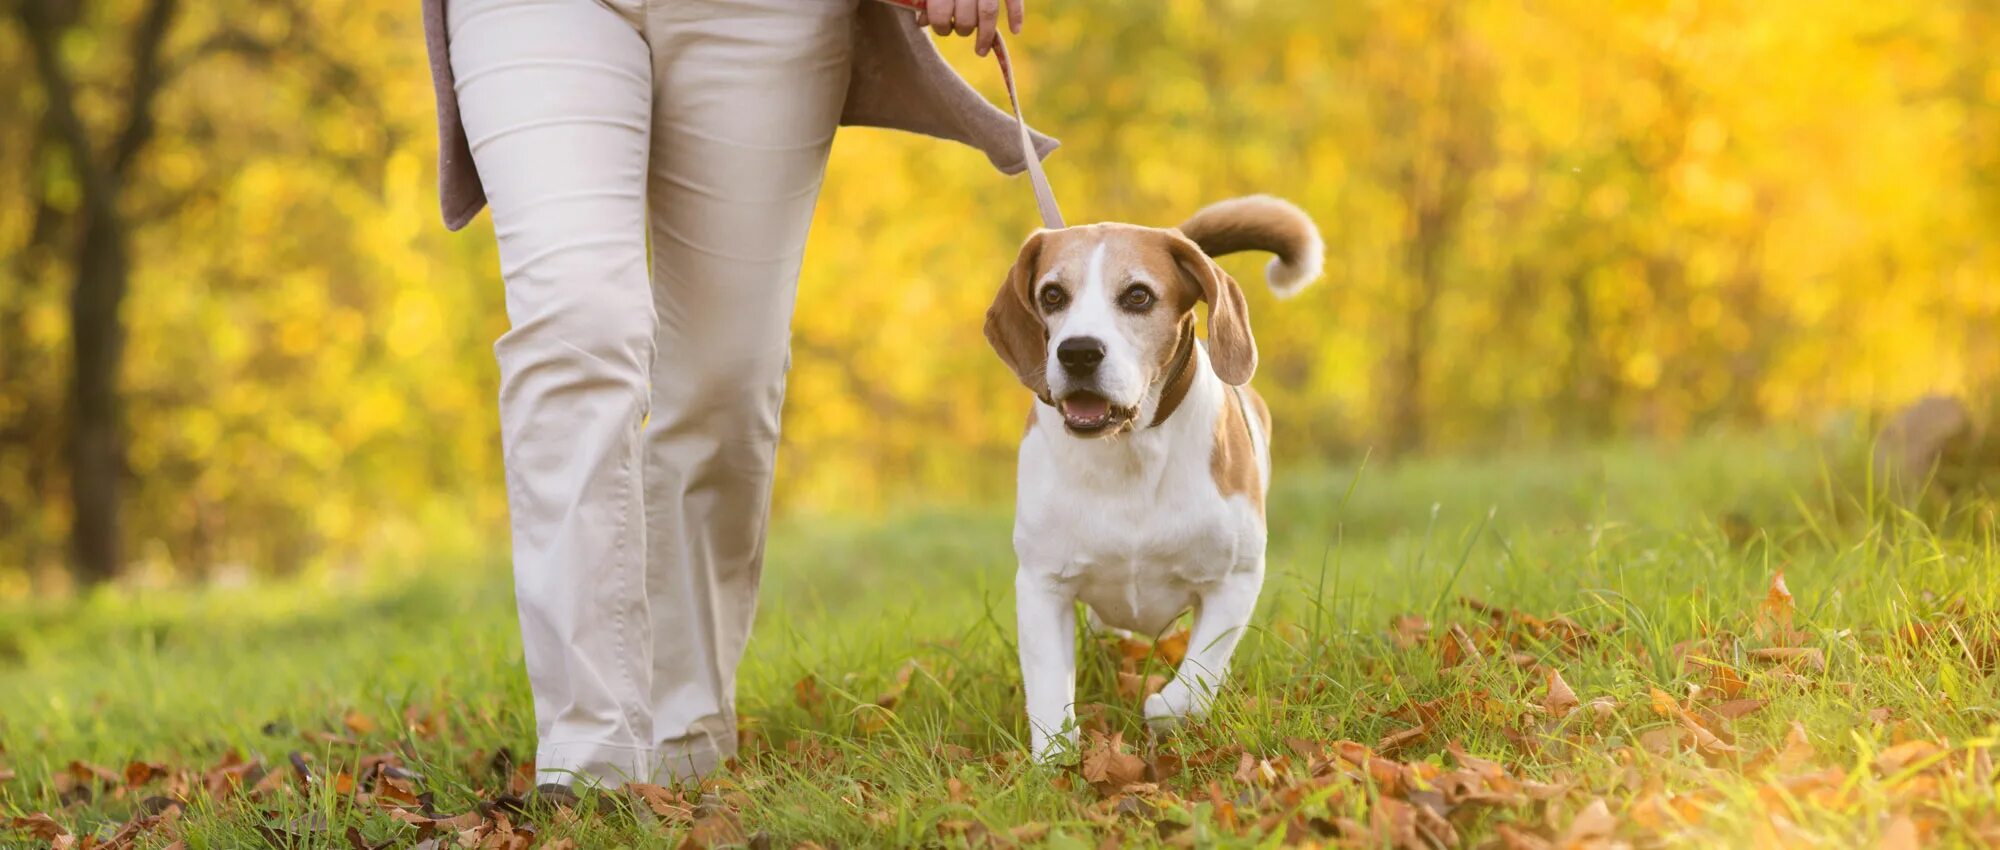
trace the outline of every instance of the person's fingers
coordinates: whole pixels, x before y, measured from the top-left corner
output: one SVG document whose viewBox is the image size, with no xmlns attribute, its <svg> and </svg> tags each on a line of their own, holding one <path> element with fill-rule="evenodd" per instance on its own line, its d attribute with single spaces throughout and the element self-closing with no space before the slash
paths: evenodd
<svg viewBox="0 0 2000 850">
<path fill-rule="evenodd" d="M 984 57 L 992 47 L 998 36 L 997 29 L 999 9 L 999 0 L 978 0 L 978 34 L 976 44 L 976 54 Z"/>
<path fill-rule="evenodd" d="M 957 0 L 928 0 L 926 11 L 928 22 L 934 33 L 941 36 L 951 34 L 951 23 L 955 10 Z"/>
<path fill-rule="evenodd" d="M 957 0 L 953 20 L 953 31 L 960 36 L 967 36 L 976 31 L 978 24 L 978 8 L 979 0 Z"/>
<path fill-rule="evenodd" d="M 1011 32 L 1019 36 L 1024 20 L 1024 0 L 1006 0 Z"/>
</svg>

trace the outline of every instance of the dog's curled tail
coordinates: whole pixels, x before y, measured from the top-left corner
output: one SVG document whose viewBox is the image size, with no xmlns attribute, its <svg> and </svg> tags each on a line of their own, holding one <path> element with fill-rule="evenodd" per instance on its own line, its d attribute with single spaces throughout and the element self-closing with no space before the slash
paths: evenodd
<svg viewBox="0 0 2000 850">
<path fill-rule="evenodd" d="M 1305 212 L 1290 202 L 1268 195 L 1255 195 L 1215 202 L 1198 211 L 1179 226 L 1179 230 L 1212 258 L 1247 250 L 1267 251 L 1276 255 L 1266 267 L 1267 284 L 1280 299 L 1294 295 L 1320 276 L 1324 261 L 1324 245 L 1317 228 Z"/>
</svg>

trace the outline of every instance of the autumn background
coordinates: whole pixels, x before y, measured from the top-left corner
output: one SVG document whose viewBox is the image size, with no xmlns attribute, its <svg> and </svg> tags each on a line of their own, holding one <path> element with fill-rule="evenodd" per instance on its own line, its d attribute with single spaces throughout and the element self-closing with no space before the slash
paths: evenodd
<svg viewBox="0 0 2000 850">
<path fill-rule="evenodd" d="M 1206 202 L 1249 192 L 1281 193 L 1312 212 L 1328 239 L 1327 279 L 1283 305 L 1248 287 L 1263 360 L 1256 382 L 1279 418 L 1273 561 L 1303 582 L 1273 608 L 1272 627 L 1311 619 L 1314 639 L 1368 633 L 1384 659 L 1410 647 L 1378 635 L 1388 614 L 1418 610 L 1424 635 L 1449 636 L 1444 602 L 1477 578 L 1484 594 L 1613 629 L 1639 602 L 1586 616 L 1590 577 L 1651 576 L 1657 646 L 1583 676 L 1642 710 L 1647 687 L 1706 680 L 1657 659 L 1675 641 L 1747 629 L 1781 567 L 1827 633 L 1889 634 L 1921 618 L 1992 610 L 1993 510 L 1978 482 L 1914 501 L 1884 501 L 1867 457 L 1893 413 L 1926 394 L 1963 399 L 1951 436 L 1977 443 L 2000 395 L 2000 11 L 1987 2 L 1363 2 L 1032 0 L 1019 52 L 1030 119 L 1065 140 L 1048 169 L 1071 218 L 1169 225 Z M 506 326 L 489 223 L 447 234 L 438 220 L 432 99 L 414 0 L 0 0 L 0 813 L 47 809 L 71 759 L 214 762 L 225 748 L 285 750 L 251 740 L 273 712 L 301 725 L 360 715 L 372 732 L 455 687 L 487 688 L 493 707 L 465 749 L 526 748 L 507 593 L 492 342 Z M 940 589 L 968 612 L 1006 607 L 1006 529 L 1023 394 L 978 335 L 982 312 L 1035 212 L 1025 183 L 999 178 L 975 152 L 865 129 L 839 135 L 801 283 L 779 475 L 771 609 L 753 658 L 746 703 L 793 716 L 792 741 L 881 731 L 792 691 L 801 681 L 910 678 L 892 634 L 803 648 L 783 641 L 852 609 L 872 579 Z M 323 636 L 364 619 L 473 656 L 469 681 L 425 679 L 425 663 Z M 991 728 L 951 745 L 1000 750 L 1010 728 L 1004 628 L 989 652 Z M 333 643 L 252 660 L 193 645 L 270 639 Z M 1954 680 L 1974 703 L 1996 692 L 1969 636 Z M 1871 841 L 1895 808 L 1884 803 L 1821 834 Z M 1363 571 L 1347 608 L 1324 583 L 1328 551 Z M 890 827 L 854 819 L 785 821 L 796 839 Z M 943 50 L 979 87 L 998 95 L 995 70 L 956 41 Z M 1066 803 L 1034 798 L 976 821 L 1048 820 Z M 1508 571 L 1536 534 L 1552 540 L 1542 580 Z M 975 844 L 948 813 L 894 827 Z M 218 695 L 195 696 L 220 659 L 253 666 Z M 1971 830 L 1977 805 L 1911 828 Z M 1515 683 L 1541 705 L 1549 685 L 1540 662 Z M 74 717 L 84 704 L 125 721 L 109 732 Z M 160 717 L 182 698 L 201 704 L 184 723 Z M 1226 264 L 1244 281 L 1260 279 L 1256 258 Z M 1936 669 L 1910 667 L 1895 682 L 1936 681 Z M 1914 683 L 1897 705 L 1938 705 Z M 403 691 L 344 690 L 383 676 Z M 1352 692 L 1337 707 L 1381 719 Z M 936 637 L 912 614 L 900 636 Z M 1607 528 L 1658 543 L 1606 542 Z M 1830 736 L 1853 718 L 1817 715 Z M 1987 721 L 1963 716 L 1958 744 Z"/>
</svg>

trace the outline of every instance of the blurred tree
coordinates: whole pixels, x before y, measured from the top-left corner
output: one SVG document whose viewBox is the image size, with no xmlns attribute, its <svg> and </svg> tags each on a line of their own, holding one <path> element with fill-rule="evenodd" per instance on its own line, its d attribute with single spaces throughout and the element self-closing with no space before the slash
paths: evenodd
<svg viewBox="0 0 2000 850">
<path fill-rule="evenodd" d="M 121 201 L 133 169 L 153 137 L 155 100 L 166 78 L 160 50 L 179 7 L 176 0 L 150 0 L 131 30 L 127 73 L 119 117 L 102 129 L 88 126 L 81 113 L 80 82 L 62 52 L 64 40 L 85 16 L 83 4 L 50 0 L 15 0 L 14 16 L 26 32 L 46 108 L 43 131 L 36 138 L 63 160 L 82 197 L 72 223 L 55 221 L 56 210 L 44 199 L 36 198 L 37 239 L 55 239 L 58 231 L 70 231 L 73 282 L 70 288 L 71 367 L 68 452 L 74 566 L 80 579 L 90 583 L 111 578 L 119 562 L 119 487 L 123 469 L 123 435 L 120 428 L 118 370 L 124 352 L 124 332 L 118 315 L 128 286 L 130 227 Z"/>
<path fill-rule="evenodd" d="M 134 233 L 178 212 L 180 197 L 158 192 L 159 182 L 144 172 L 159 126 L 164 92 L 206 59 L 229 53 L 266 62 L 289 45 L 263 39 L 232 21 L 271 12 L 301 14 L 280 0 L 258 0 L 228 16 L 218 16 L 200 37 L 182 37 L 179 50 L 169 50 L 169 40 L 182 19 L 180 0 L 146 0 L 136 5 L 72 0 L 11 0 L 6 10 L 19 28 L 30 52 L 42 113 L 31 135 L 26 198 L 33 220 L 28 241 L 16 254 L 23 282 L 54 257 L 67 266 L 69 362 L 64 421 L 72 568 L 80 582 L 97 583 L 115 576 L 122 561 L 121 490 L 127 470 L 122 378 L 127 336 L 122 315 L 130 285 Z M 17 341 L 22 308 L 18 303 L 0 314 L 0 328 Z M 4 361 L 15 365 L 28 361 L 16 342 Z M 199 192 L 208 180 L 196 177 L 180 189 Z M 123 50 L 106 46 L 123 30 Z"/>
<path fill-rule="evenodd" d="M 1284 195 L 1312 212 L 1327 237 L 1328 281 L 1281 305 L 1261 289 L 1258 257 L 1224 261 L 1246 286 L 1262 359 L 1256 382 L 1277 413 L 1279 465 L 1386 449 L 1430 451 L 1741 426 L 1813 427 L 1843 412 L 1891 409 L 1924 394 L 2000 392 L 2000 15 L 1992 3 L 1864 4 L 1536 0 L 1302 3 L 1291 0 L 1106 0 L 1039 7 L 1017 44 L 1029 118 L 1065 139 L 1048 167 L 1071 218 L 1171 225 L 1207 201 L 1258 191 Z M 505 518 L 490 344 L 505 327 L 493 242 L 484 223 L 455 236 L 437 226 L 430 93 L 415 2 L 399 0 L 0 0 L 0 80 L 0 138 L 0 205 L 0 594 L 73 562 L 145 576 L 310 568 L 398 552 L 497 548 Z M 780 510 L 863 510 L 899 499 L 988 501 L 1006 496 L 1025 395 L 980 339 L 980 318 L 1035 213 L 1024 185 L 996 178 L 977 153 L 900 134 L 843 130 L 835 146 L 801 282 L 777 502 Z M 976 84 L 998 97 L 996 70 L 954 39 L 942 49 Z M 68 556 L 63 542 L 119 522 Z"/>
</svg>

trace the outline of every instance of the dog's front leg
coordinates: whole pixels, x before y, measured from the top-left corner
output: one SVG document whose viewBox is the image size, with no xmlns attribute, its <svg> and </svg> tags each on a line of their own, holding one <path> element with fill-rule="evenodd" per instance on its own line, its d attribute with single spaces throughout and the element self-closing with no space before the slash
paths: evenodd
<svg viewBox="0 0 2000 850">
<path fill-rule="evenodd" d="M 1145 701 L 1144 713 L 1149 722 L 1170 722 L 1183 717 L 1197 717 L 1206 713 L 1226 675 L 1234 649 L 1253 616 L 1263 577 L 1261 560 L 1254 569 L 1231 573 L 1201 595 L 1186 655 L 1171 682 Z"/>
<path fill-rule="evenodd" d="M 1035 758 L 1045 760 L 1075 746 L 1076 737 L 1073 710 L 1076 669 L 1076 651 L 1074 594 L 1054 579 L 1022 569 L 1017 575 L 1017 638 L 1031 738 L 1031 751 Z"/>
</svg>

